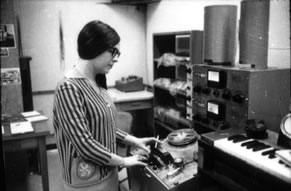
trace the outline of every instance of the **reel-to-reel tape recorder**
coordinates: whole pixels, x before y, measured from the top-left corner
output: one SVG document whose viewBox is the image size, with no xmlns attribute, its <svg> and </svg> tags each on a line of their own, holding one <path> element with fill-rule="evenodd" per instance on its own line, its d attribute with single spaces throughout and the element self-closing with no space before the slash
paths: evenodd
<svg viewBox="0 0 291 191">
<path fill-rule="evenodd" d="M 180 129 L 170 133 L 167 138 L 161 141 L 162 143 L 157 146 L 151 146 L 151 152 L 148 156 L 146 161 L 148 165 L 145 167 L 134 167 L 130 168 L 131 190 L 158 190 L 162 191 L 167 190 L 186 190 L 192 188 L 196 183 L 197 167 L 198 151 L 197 140 L 198 136 L 196 132 L 192 129 Z M 144 151 L 138 149 L 131 152 L 133 154 L 138 154 L 145 155 Z"/>
</svg>

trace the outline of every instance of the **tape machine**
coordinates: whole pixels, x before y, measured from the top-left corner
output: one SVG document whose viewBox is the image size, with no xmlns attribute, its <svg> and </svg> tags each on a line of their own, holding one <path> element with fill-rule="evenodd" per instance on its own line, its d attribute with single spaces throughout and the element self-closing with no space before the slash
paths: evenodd
<svg viewBox="0 0 291 191">
<path fill-rule="evenodd" d="M 180 190 L 191 190 L 197 183 L 197 165 L 198 153 L 197 138 L 198 136 L 195 130 L 191 129 L 181 129 L 171 132 L 165 139 L 161 141 L 162 143 L 157 146 L 151 145 L 151 151 L 146 161 L 148 165 L 145 167 L 136 166 L 129 169 L 130 171 L 129 176 L 130 174 L 131 190 L 156 190 L 163 191 L 169 190 L 173 191 Z M 131 152 L 133 154 L 138 154 L 145 155 L 144 151 L 140 149 L 136 149 Z"/>
</svg>

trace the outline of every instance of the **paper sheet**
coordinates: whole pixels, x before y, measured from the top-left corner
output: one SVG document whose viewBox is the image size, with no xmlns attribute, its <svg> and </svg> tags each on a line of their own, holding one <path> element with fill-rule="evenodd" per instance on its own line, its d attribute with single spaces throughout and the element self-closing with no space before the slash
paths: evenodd
<svg viewBox="0 0 291 191">
<path fill-rule="evenodd" d="M 38 116 L 27 117 L 26 120 L 30 122 L 43 121 L 48 119 L 48 117 L 41 115 L 36 115 Z"/>
<path fill-rule="evenodd" d="M 22 122 L 20 122 L 12 123 L 10 124 L 11 132 L 12 136 L 14 134 L 21 134 L 31 132 L 35 131 L 34 130 L 30 122 L 26 121 Z"/>
<path fill-rule="evenodd" d="M 35 111 L 30 111 L 28 112 L 22 112 L 21 115 L 25 117 L 29 117 L 34 116 L 41 115 L 39 112 Z"/>
</svg>

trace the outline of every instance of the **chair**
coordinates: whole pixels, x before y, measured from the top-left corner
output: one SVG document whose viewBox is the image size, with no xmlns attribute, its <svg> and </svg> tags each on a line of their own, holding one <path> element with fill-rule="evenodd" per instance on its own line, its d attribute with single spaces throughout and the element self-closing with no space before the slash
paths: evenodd
<svg viewBox="0 0 291 191">
<path fill-rule="evenodd" d="M 131 130 L 133 118 L 131 114 L 129 112 L 119 111 L 117 117 L 117 128 L 118 128 L 129 134 L 131 134 Z M 122 143 L 118 142 L 117 145 L 117 154 L 124 157 L 129 155 L 130 150 L 130 146 L 128 146 Z M 124 181 L 128 180 L 128 187 L 130 190 L 130 179 L 128 178 L 129 176 L 129 171 L 130 170 L 126 169 L 126 177 L 123 179 L 119 181 L 119 184 L 123 183 Z M 118 168 L 119 172 L 124 169 L 122 168 Z"/>
</svg>

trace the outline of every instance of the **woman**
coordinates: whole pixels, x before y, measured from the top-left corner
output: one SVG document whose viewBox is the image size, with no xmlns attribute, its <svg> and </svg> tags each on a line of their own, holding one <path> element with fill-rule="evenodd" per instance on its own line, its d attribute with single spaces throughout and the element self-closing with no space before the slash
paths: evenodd
<svg viewBox="0 0 291 191">
<path fill-rule="evenodd" d="M 56 90 L 53 111 L 54 115 L 53 122 L 59 155 L 61 160 L 63 176 L 65 186 L 68 191 L 78 190 L 95 191 L 99 190 L 114 191 L 118 190 L 118 179 L 117 166 L 123 166 L 128 167 L 136 165 L 147 165 L 141 161 L 143 157 L 138 155 L 126 157 L 121 157 L 116 154 L 116 138 L 150 152 L 146 145 L 155 142 L 159 141 L 154 138 L 137 138 L 126 133 L 118 129 L 116 122 L 116 109 L 106 90 L 106 82 L 104 82 L 104 75 L 107 74 L 120 55 L 119 48 L 120 37 L 115 30 L 106 24 L 99 21 L 91 21 L 83 27 L 78 36 L 78 52 L 80 59 L 79 63 L 70 71 L 66 74 L 64 79 L 59 83 Z"/>
</svg>

